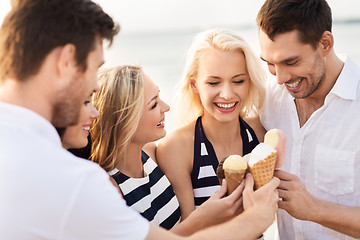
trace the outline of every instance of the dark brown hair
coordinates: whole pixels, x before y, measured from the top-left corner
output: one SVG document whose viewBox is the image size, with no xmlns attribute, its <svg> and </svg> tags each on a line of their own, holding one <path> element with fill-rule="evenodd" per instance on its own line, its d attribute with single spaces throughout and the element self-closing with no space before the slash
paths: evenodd
<svg viewBox="0 0 360 240">
<path fill-rule="evenodd" d="M 267 34 L 272 41 L 276 35 L 294 30 L 298 30 L 299 32 L 300 41 L 307 44 L 311 44 L 315 49 L 321 38 L 324 31 L 331 31 L 332 25 L 332 17 L 331 10 L 328 4 L 325 0 L 266 0 L 259 12 L 256 19 L 258 27 Z"/>
<path fill-rule="evenodd" d="M 111 17 L 103 11 L 100 6 L 89 0 L 12 0 L 12 8 L 4 20 L 0 32 L 0 80 L 7 78 L 11 78 L 22 80 L 37 73 L 46 57 L 54 48 L 68 44 L 73 44 L 76 49 L 75 58 L 80 70 L 85 71 L 87 67 L 86 62 L 88 54 L 94 49 L 95 43 L 95 37 L 99 36 L 112 42 L 113 38 L 119 31 L 119 26 L 115 24 Z"/>
</svg>

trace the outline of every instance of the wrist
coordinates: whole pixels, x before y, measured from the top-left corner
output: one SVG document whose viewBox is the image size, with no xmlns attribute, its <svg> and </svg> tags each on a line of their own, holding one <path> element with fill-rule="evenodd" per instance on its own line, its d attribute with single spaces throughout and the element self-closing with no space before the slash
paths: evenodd
<svg viewBox="0 0 360 240">
<path fill-rule="evenodd" d="M 261 235 L 275 220 L 275 213 L 269 213 L 268 209 L 266 209 L 258 207 L 253 207 L 244 211 L 241 215 L 247 219 L 247 223 L 249 223 L 248 227 L 255 226 L 256 226 L 257 237 Z M 253 231 L 255 230 L 254 228 Z"/>
<path fill-rule="evenodd" d="M 313 197 L 313 201 L 311 205 L 312 207 L 309 211 L 308 217 L 305 219 L 303 220 L 319 223 L 323 222 L 326 219 L 327 215 L 327 211 L 329 211 L 330 210 L 326 208 L 326 201 Z"/>
</svg>

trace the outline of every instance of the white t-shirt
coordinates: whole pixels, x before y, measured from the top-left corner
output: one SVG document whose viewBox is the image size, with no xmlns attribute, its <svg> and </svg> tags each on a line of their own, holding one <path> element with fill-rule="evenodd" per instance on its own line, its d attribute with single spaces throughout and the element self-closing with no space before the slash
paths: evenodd
<svg viewBox="0 0 360 240">
<path fill-rule="evenodd" d="M 282 129 L 286 134 L 287 139 L 286 148 L 286 157 L 282 169 L 298 176 L 311 194 L 317 198 L 348 206 L 360 206 L 360 114 L 360 70 L 348 57 L 343 69 L 330 93 L 326 96 L 324 105 L 312 114 L 306 123 L 300 128 L 294 99 L 284 86 L 279 86 L 273 78 L 268 81 L 267 91 L 265 104 L 260 115 L 263 126 L 268 130 L 274 128 Z M 314 222 L 302 221 L 293 218 L 283 210 L 278 210 L 278 218 L 280 239 L 290 240 L 301 239 L 354 239 L 350 237 L 322 226 Z"/>
<path fill-rule="evenodd" d="M 76 157 L 62 148 L 60 139 L 55 129 L 49 122 L 33 111 L 17 106 L 0 102 L 0 239 L 88 239 L 144 239 L 149 232 L 149 223 L 136 212 L 127 207 L 125 202 L 110 181 L 108 174 L 96 164 Z"/>
</svg>

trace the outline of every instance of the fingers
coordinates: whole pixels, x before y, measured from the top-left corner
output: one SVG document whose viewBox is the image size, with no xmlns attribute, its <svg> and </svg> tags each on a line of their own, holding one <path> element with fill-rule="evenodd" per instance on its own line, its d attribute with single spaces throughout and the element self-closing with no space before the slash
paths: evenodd
<svg viewBox="0 0 360 240">
<path fill-rule="evenodd" d="M 285 201 L 286 200 L 289 198 L 288 193 L 288 191 L 279 189 L 277 190 L 278 192 L 279 198 L 280 198 Z"/>
<path fill-rule="evenodd" d="M 281 181 L 280 180 L 279 178 L 275 177 L 273 177 L 269 182 L 265 184 L 262 188 L 267 189 L 271 189 L 275 190 L 279 185 Z"/>
<path fill-rule="evenodd" d="M 244 211 L 243 204 L 243 198 L 241 197 L 234 203 L 234 207 L 236 210 L 235 215 L 237 215 L 243 212 Z"/>
<path fill-rule="evenodd" d="M 215 199 L 219 199 L 223 197 L 224 197 L 227 192 L 227 185 L 225 179 L 222 182 L 222 184 L 220 188 L 221 189 L 219 189 L 210 197 Z"/>
<path fill-rule="evenodd" d="M 275 176 L 281 180 L 285 181 L 289 181 L 295 179 L 296 177 L 296 176 L 292 174 L 285 171 L 279 170 L 275 170 L 274 172 L 274 176 Z"/>
<path fill-rule="evenodd" d="M 233 199 L 234 201 L 240 198 L 242 194 L 243 188 L 244 190 L 244 186 L 245 184 L 243 180 L 240 185 L 227 197 Z"/>
<path fill-rule="evenodd" d="M 294 187 L 292 186 L 294 185 L 292 181 L 281 181 L 278 187 L 278 189 L 285 190 L 289 190 Z"/>
<path fill-rule="evenodd" d="M 288 208 L 289 204 L 287 201 L 279 201 L 278 204 L 278 208 L 281 209 L 288 211 L 289 207 Z"/>
</svg>

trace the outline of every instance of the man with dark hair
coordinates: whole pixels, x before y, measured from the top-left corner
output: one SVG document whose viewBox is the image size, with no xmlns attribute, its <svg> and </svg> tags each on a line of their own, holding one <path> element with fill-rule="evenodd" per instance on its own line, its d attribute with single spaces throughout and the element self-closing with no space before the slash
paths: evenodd
<svg viewBox="0 0 360 240">
<path fill-rule="evenodd" d="M 12 9 L 5 19 L 0 31 L 0 230 L 0 239 L 146 239 L 182 239 L 173 234 L 153 225 L 129 208 L 109 179 L 109 175 L 95 163 L 77 158 L 63 148 L 55 127 L 65 127 L 77 123 L 80 108 L 86 98 L 99 89 L 96 78 L 98 69 L 103 63 L 103 38 L 111 41 L 118 31 L 116 24 L 99 6 L 89 0 L 14 0 Z M 223 201 L 214 201 L 209 204 L 224 203 L 230 206 L 239 206 L 243 202 L 244 212 L 226 223 L 197 233 L 190 239 L 244 239 L 255 238 L 272 223 L 277 206 L 278 197 L 276 189 L 280 181 L 276 177 L 261 189 L 253 192 L 253 179 L 249 175 L 244 183 L 231 195 Z M 199 224 L 181 224 L 189 232 L 205 227 L 198 215 L 194 214 L 188 217 L 194 217 Z M 227 189 L 222 188 L 223 196 Z M 234 216 L 238 209 L 234 207 Z M 214 224 L 220 221 L 214 218 Z M 241 198 L 241 190 L 245 188 Z"/>
<path fill-rule="evenodd" d="M 286 157 L 283 167 L 274 174 L 282 181 L 278 188 L 280 198 L 278 216 L 280 239 L 345 239 L 360 238 L 360 158 L 360 153 L 357 140 L 360 133 L 360 69 L 347 57 L 343 62 L 334 52 L 334 38 L 331 32 L 332 22 L 331 10 L 326 0 L 266 0 L 258 14 L 257 19 L 261 52 L 261 58 L 267 63 L 270 73 L 276 76 L 276 80 L 269 80 L 268 84 L 265 104 L 260 114 L 262 123 L 266 129 L 277 128 L 284 130 L 287 136 Z"/>
</svg>

